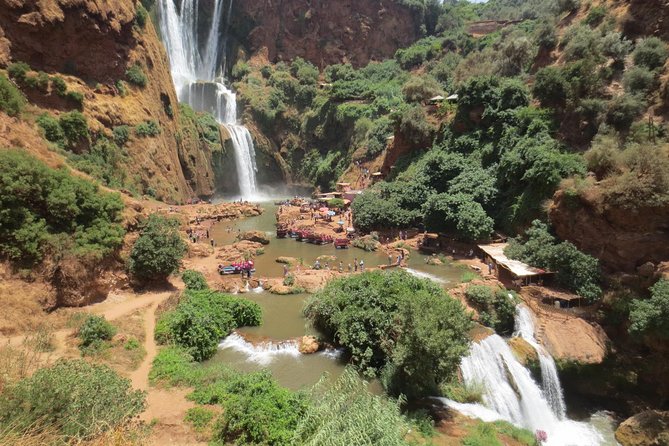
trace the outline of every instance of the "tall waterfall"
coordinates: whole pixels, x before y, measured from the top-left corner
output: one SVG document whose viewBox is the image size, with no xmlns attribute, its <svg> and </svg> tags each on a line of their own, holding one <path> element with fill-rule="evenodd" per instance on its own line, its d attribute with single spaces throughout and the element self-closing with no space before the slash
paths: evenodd
<svg viewBox="0 0 669 446">
<path fill-rule="evenodd" d="M 537 341 L 534 334 L 534 322 L 531 313 L 528 308 L 522 305 L 518 305 L 516 309 L 515 328 L 516 335 L 528 342 L 536 351 L 539 359 L 542 381 L 542 388 L 547 399 L 555 415 L 560 419 L 564 419 L 566 414 L 566 408 L 564 400 L 563 393 L 554 359 L 547 352 Z"/>
<path fill-rule="evenodd" d="M 518 334 L 536 348 L 540 358 L 544 357 L 545 364 L 541 363 L 543 386 L 538 385 L 532 377 L 530 371 L 517 360 L 507 343 L 502 337 L 494 334 L 477 343 L 473 343 L 469 355 L 462 359 L 461 370 L 464 382 L 468 385 L 482 387 L 483 404 L 463 404 L 440 398 L 445 404 L 465 414 L 488 421 L 502 419 L 534 431 L 539 430 L 545 431 L 548 437 L 547 446 L 590 446 L 603 444 L 604 438 L 591 425 L 566 419 L 564 401 L 554 361 L 536 341 L 532 317 L 526 307 L 518 307 L 516 317 L 516 329 Z"/>
<path fill-rule="evenodd" d="M 235 93 L 226 86 L 222 77 L 221 58 L 225 59 L 227 40 L 227 32 L 232 4 L 231 0 L 229 10 L 224 12 L 224 0 L 214 0 L 212 18 L 205 33 L 201 32 L 199 21 L 198 0 L 159 0 L 158 6 L 161 34 L 169 56 L 172 75 L 179 100 L 187 103 L 195 110 L 211 113 L 229 132 L 233 145 L 241 197 L 249 199 L 257 194 L 255 151 L 252 138 L 247 128 L 238 124 Z"/>
</svg>

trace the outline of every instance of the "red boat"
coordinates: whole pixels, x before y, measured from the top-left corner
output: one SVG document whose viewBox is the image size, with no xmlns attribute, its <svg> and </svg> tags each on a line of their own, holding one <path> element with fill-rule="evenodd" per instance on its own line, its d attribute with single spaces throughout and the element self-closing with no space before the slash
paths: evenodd
<svg viewBox="0 0 669 446">
<path fill-rule="evenodd" d="M 333 238 L 331 236 L 323 234 L 313 234 L 308 240 L 310 243 L 322 245 L 328 244 L 333 242 Z"/>
<path fill-rule="evenodd" d="M 296 240 L 299 241 L 308 241 L 312 238 L 313 238 L 314 233 L 312 231 L 304 230 L 299 230 L 301 231 L 297 231 L 297 235 Z"/>
<path fill-rule="evenodd" d="M 350 240 L 347 238 L 338 238 L 334 240 L 334 245 L 336 249 L 348 249 L 350 244 Z"/>
</svg>

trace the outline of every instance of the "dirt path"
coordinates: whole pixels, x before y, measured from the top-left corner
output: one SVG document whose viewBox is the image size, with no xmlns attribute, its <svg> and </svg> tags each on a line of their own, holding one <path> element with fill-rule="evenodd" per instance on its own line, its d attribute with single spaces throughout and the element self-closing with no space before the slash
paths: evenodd
<svg viewBox="0 0 669 446">
<path fill-rule="evenodd" d="M 157 353 L 157 346 L 154 339 L 155 319 L 155 315 L 158 305 L 170 295 L 160 296 L 160 299 L 150 305 L 144 315 L 145 339 L 144 346 L 146 353 L 144 360 L 140 365 L 130 376 L 130 378 L 134 388 L 143 390 L 147 390 L 148 386 L 148 375 L 153 361 Z"/>
</svg>

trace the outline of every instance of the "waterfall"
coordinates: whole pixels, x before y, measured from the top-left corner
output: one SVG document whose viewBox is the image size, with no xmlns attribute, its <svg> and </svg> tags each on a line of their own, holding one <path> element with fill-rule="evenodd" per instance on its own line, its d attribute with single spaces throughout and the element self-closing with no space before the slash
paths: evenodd
<svg viewBox="0 0 669 446">
<path fill-rule="evenodd" d="M 542 381 L 542 389 L 555 415 L 560 419 L 564 419 L 566 415 L 566 408 L 564 400 L 562 388 L 560 383 L 556 365 L 554 360 L 543 347 L 539 345 L 534 335 L 534 322 L 531 313 L 528 308 L 522 305 L 518 305 L 516 309 L 515 328 L 516 335 L 520 337 L 530 344 L 536 351 L 539 359 Z"/>
<path fill-rule="evenodd" d="M 227 34 L 232 6 L 232 0 L 229 5 L 228 12 L 224 14 L 223 0 L 214 0 L 213 14 L 204 41 L 200 42 L 200 28 L 198 7 L 200 0 L 181 0 L 179 8 L 176 0 L 159 0 L 158 5 L 161 34 L 169 56 L 171 71 L 176 90 L 180 101 L 187 103 L 196 111 L 209 112 L 228 130 L 233 145 L 240 195 L 246 199 L 253 198 L 257 193 L 255 150 L 251 135 L 247 128 L 238 124 L 235 93 L 225 85 L 224 80 L 221 76 L 220 63 L 221 56 L 225 60 Z M 222 20 L 225 15 L 225 21 L 222 28 Z M 222 40 L 221 30 L 224 34 Z"/>
</svg>

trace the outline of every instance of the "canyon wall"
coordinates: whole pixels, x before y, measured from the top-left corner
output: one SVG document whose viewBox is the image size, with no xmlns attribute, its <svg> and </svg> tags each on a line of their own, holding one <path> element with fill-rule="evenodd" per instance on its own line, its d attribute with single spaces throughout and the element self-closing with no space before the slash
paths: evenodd
<svg viewBox="0 0 669 446">
<path fill-rule="evenodd" d="M 86 116 L 93 138 L 111 135 L 112 128 L 123 125 L 131 127 L 154 120 L 160 127 L 160 134 L 150 137 L 131 136 L 125 147 L 128 159 L 126 165 L 127 173 L 139 187 L 140 193 L 148 191 L 167 202 L 182 202 L 196 195 L 211 196 L 216 192 L 216 175 L 212 166 L 222 164 L 224 153 L 214 154 L 198 140 L 196 131 L 181 128 L 178 101 L 172 82 L 167 56 L 150 20 L 142 27 L 135 21 L 139 2 L 132 0 L 0 0 L 0 66 L 19 61 L 28 63 L 34 70 L 62 76 L 68 84 L 68 89 L 85 95 L 81 111 Z M 52 95 L 38 95 L 24 91 L 33 105 L 55 116 L 72 108 Z M 148 80 L 144 88 L 127 83 L 126 69 L 138 64 Z M 126 91 L 119 91 L 120 80 L 126 81 Z"/>
<path fill-rule="evenodd" d="M 301 57 L 322 68 L 331 64 L 350 62 L 355 66 L 365 65 L 371 60 L 391 59 L 397 49 L 409 45 L 418 38 L 418 28 L 415 17 L 408 8 L 393 0 L 343 0 L 335 2 L 324 0 L 258 0 L 258 1 L 234 1 L 231 30 L 237 40 L 253 54 L 264 47 L 269 50 L 269 61 L 276 62 Z"/>
</svg>

